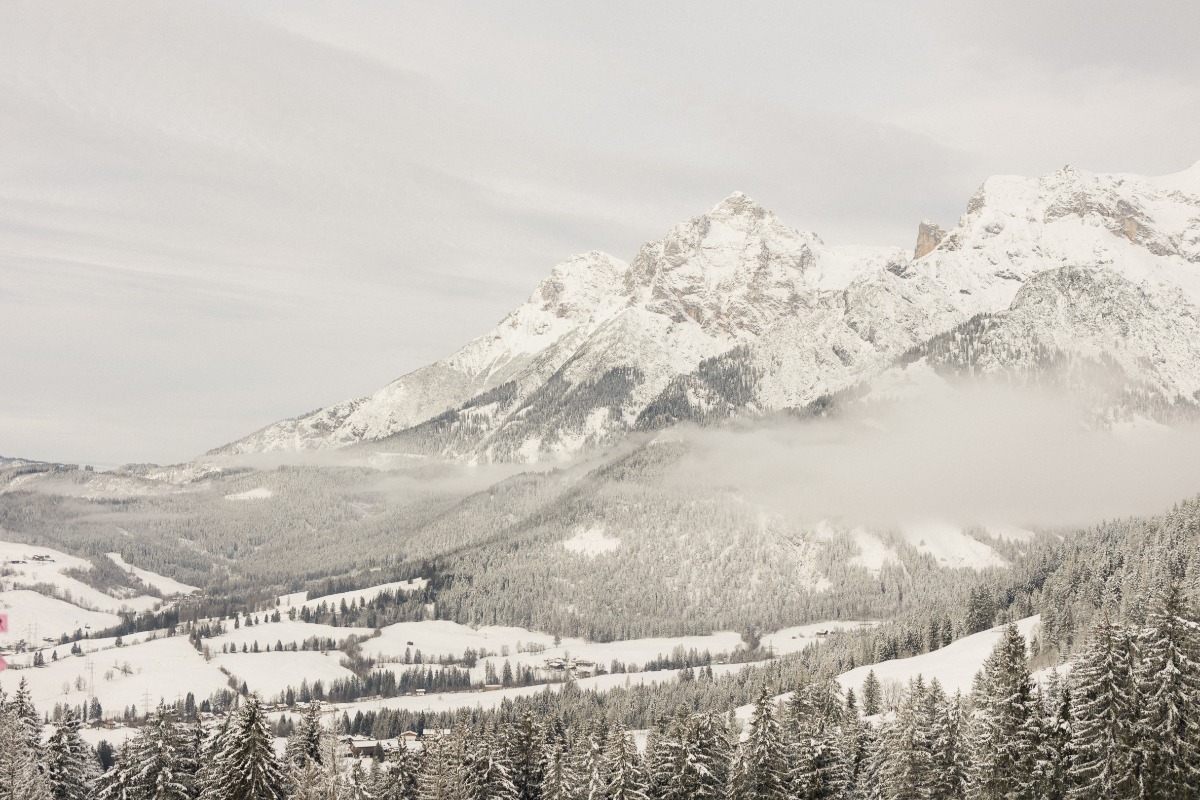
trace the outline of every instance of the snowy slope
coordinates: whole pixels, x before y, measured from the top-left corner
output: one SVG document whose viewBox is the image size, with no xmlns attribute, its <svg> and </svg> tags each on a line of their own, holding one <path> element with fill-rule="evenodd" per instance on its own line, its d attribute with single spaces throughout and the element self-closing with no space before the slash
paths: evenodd
<svg viewBox="0 0 1200 800">
<path fill-rule="evenodd" d="M 631 430 L 795 407 L 881 374 L 906 352 L 982 313 L 1031 314 L 1052 293 L 1063 318 L 1079 317 L 1062 344 L 1073 348 L 1090 319 L 1091 352 L 1112 336 L 1114 324 L 1105 320 L 1114 307 L 1143 330 L 1122 342 L 1121 364 L 1157 364 L 1148 377 L 1161 392 L 1195 392 L 1190 337 L 1200 297 L 1200 166 L 1163 178 L 1095 174 L 1069 167 L 1039 178 L 999 176 L 988 179 L 969 202 L 963 218 L 949 231 L 922 222 L 915 260 L 903 248 L 830 247 L 814 234 L 794 229 L 739 192 L 642 247 L 628 265 L 597 251 L 574 257 L 556 267 L 528 300 L 491 331 L 444 360 L 402 377 L 376 394 L 273 425 L 214 453 L 339 447 L 381 441 L 388 450 L 487 460 L 537 461 L 615 442 Z M 1073 292 L 1062 284 L 1087 275 L 1088 290 Z M 1058 283 L 1034 280 L 1051 272 L 1061 275 Z"/>
<path fill-rule="evenodd" d="M 21 679 L 27 679 L 35 703 L 39 709 L 51 709 L 57 703 L 79 704 L 91 696 L 89 689 L 94 679 L 95 694 L 102 702 L 106 715 L 119 715 L 121 709 L 135 704 L 140 711 L 155 706 L 160 698 L 171 702 L 183 699 L 189 690 L 202 699 L 227 686 L 227 676 L 220 671 L 216 661 L 207 662 L 182 635 L 94 653 L 85 657 L 64 657 L 66 648 L 60 648 L 60 659 L 37 669 L 7 670 L 0 674 L 0 689 L 12 693 Z"/>
<path fill-rule="evenodd" d="M 853 689 L 858 697 L 862 697 L 862 683 L 872 670 L 881 684 L 903 685 L 920 675 L 927 683 L 936 679 L 948 694 L 959 692 L 969 694 L 975 674 L 979 671 L 997 643 L 1002 637 L 1005 625 L 961 638 L 941 649 L 908 658 L 885 661 L 861 666 L 837 676 L 836 679 L 843 689 Z M 1040 628 L 1040 617 L 1036 615 L 1016 622 L 1017 628 L 1028 641 Z M 753 705 L 745 705 L 736 710 L 737 717 L 745 724 L 752 717 Z M 783 694 L 776 699 L 786 700 L 791 694 Z"/>
<path fill-rule="evenodd" d="M 403 376 L 371 396 L 346 401 L 301 417 L 279 422 L 213 452 L 223 454 L 334 447 L 361 441 L 380 439 L 428 419 L 526 372 L 541 374 L 556 368 L 569 353 L 569 347 L 553 352 L 555 344 L 580 341 L 624 305 L 623 288 L 627 265 L 611 256 L 596 251 L 572 257 L 554 268 L 525 304 L 512 312 L 492 331 L 476 339 L 446 359 Z"/>
<path fill-rule="evenodd" d="M 191 586 L 162 575 L 136 567 L 126 562 L 120 554 L 115 552 L 111 552 L 106 554 L 113 562 L 134 575 L 146 585 L 156 589 L 165 597 L 176 595 L 187 595 L 199 591 L 198 587 Z"/>
<path fill-rule="evenodd" d="M 144 595 L 117 597 L 102 592 L 64 573 L 68 569 L 91 570 L 91 564 L 86 560 L 45 547 L 0 541 L 0 563 L 4 563 L 7 569 L 3 584 L 11 589 L 41 584 L 51 586 L 60 598 L 80 608 L 113 614 L 123 610 L 142 611 L 151 609 L 162 602 L 159 598 Z M 48 559 L 44 561 L 35 560 L 35 555 Z"/>
<path fill-rule="evenodd" d="M 960 691 L 966 694 L 970 692 L 973 679 L 1003 634 L 1004 626 L 998 627 L 962 638 L 939 650 L 911 657 L 862 666 L 837 676 L 837 680 L 844 689 L 853 688 L 858 696 L 862 696 L 862 683 L 871 670 L 882 684 L 893 682 L 902 684 L 920 675 L 928 682 L 937 679 L 948 694 Z M 1017 628 L 1027 641 L 1040 629 L 1040 616 L 1035 616 L 1016 621 Z"/>
</svg>

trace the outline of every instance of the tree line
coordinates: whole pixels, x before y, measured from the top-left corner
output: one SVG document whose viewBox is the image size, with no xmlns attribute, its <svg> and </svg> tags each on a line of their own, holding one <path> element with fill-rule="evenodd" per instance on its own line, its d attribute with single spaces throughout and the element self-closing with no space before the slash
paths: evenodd
<svg viewBox="0 0 1200 800">
<path fill-rule="evenodd" d="M 872 798 L 883 800 L 1066 800 L 1200 797 L 1200 622 L 1176 582 L 1168 582 L 1138 626 L 1100 619 L 1065 678 L 1053 671 L 1041 682 L 1031 676 L 1025 639 L 1009 624 L 966 696 L 948 696 L 937 683 L 915 677 L 889 708 L 882 708 L 869 680 L 862 690 L 863 702 L 829 678 L 803 678 L 781 699 L 777 687 L 762 687 L 744 729 L 734 714 L 710 708 L 682 709 L 654 720 L 641 751 L 618 715 L 578 716 L 565 706 L 543 716 L 509 707 L 490 713 L 462 712 L 451 730 L 425 729 L 420 746 L 399 746 L 384 759 L 364 763 L 345 759 L 315 703 L 306 710 L 281 756 L 276 753 L 265 707 L 251 694 L 219 724 L 209 728 L 183 723 L 174 709 L 162 705 L 102 772 L 98 756 L 80 737 L 78 719 L 66 709 L 47 740 L 25 686 L 0 702 L 0 800 L 229 800 L 303 798 L 506 800 L 822 800 Z"/>
</svg>

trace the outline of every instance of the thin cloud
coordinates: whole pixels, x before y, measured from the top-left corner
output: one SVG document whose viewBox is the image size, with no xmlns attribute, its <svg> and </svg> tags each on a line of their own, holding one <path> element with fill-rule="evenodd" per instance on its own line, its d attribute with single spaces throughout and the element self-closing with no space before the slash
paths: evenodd
<svg viewBox="0 0 1200 800">
<path fill-rule="evenodd" d="M 909 522 L 936 519 L 966 525 L 994 522 L 1037 526 L 1082 525 L 1130 515 L 1157 513 L 1195 492 L 1200 483 L 1200 427 L 1165 429 L 1151 423 L 1116 433 L 1083 426 L 1083 410 L 1073 398 L 979 386 L 935 397 L 860 410 L 842 418 L 778 424 L 761 430 L 732 432 L 694 431 L 687 435 L 694 446 L 673 477 L 681 485 L 721 486 L 810 523 L 834 519 L 884 528 Z"/>
</svg>

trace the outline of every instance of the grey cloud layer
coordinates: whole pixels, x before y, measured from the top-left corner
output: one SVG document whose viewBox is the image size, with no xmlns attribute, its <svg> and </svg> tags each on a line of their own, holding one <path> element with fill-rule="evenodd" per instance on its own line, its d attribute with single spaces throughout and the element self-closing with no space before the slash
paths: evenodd
<svg viewBox="0 0 1200 800">
<path fill-rule="evenodd" d="M 1195 492 L 1200 476 L 1200 427 L 1167 430 L 1151 425 L 1114 433 L 1081 426 L 1082 410 L 1076 400 L 1050 395 L 976 386 L 940 396 L 857 412 L 841 419 L 788 424 L 749 433 L 692 432 L 695 453 L 683 462 L 673 478 L 684 483 L 732 487 L 771 508 L 811 522 L 836 519 L 882 527 L 932 520 L 965 525 L 994 523 L 1041 526 L 1085 525 L 1130 515 L 1157 513 Z"/>
</svg>

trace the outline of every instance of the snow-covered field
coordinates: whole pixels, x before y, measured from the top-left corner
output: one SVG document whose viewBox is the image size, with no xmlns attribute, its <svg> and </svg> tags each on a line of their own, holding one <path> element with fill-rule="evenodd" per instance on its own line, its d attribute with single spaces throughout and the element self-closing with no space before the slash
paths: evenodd
<svg viewBox="0 0 1200 800">
<path fill-rule="evenodd" d="M 318 651 L 273 652 L 243 653 L 213 656 L 213 664 L 225 668 L 247 684 L 249 690 L 258 692 L 267 699 L 272 699 L 290 686 L 297 689 L 305 679 L 310 684 L 320 679 L 327 687 L 332 680 L 353 677 L 353 673 L 339 664 L 342 654 L 338 651 L 331 651 L 324 654 Z"/>
<path fill-rule="evenodd" d="M 214 653 L 219 653 L 223 644 L 240 649 L 243 644 L 251 647 L 256 641 L 261 649 L 272 648 L 279 642 L 286 646 L 294 642 L 298 644 L 314 636 L 324 639 L 329 638 L 339 642 L 352 635 L 362 638 L 373 636 L 373 629 L 357 627 L 344 627 L 289 620 L 285 617 L 278 622 L 262 622 L 256 625 L 244 626 L 234 629 L 230 620 L 223 623 L 229 630 L 224 634 L 205 640 Z"/>
<path fill-rule="evenodd" d="M 562 689 L 563 682 L 525 687 L 515 687 L 493 691 L 444 693 L 417 696 L 413 695 L 341 704 L 337 706 L 339 712 L 346 711 L 353 717 L 356 711 L 378 710 L 385 708 L 432 712 L 448 711 L 477 708 L 492 709 L 501 705 L 505 700 L 534 695 L 547 690 L 556 692 Z M 582 691 L 596 690 L 601 692 L 624 686 L 657 684 L 675 682 L 678 677 L 678 670 L 662 670 L 660 671 L 623 674 L 609 674 L 579 679 L 573 682 Z M 743 664 L 713 665 L 714 677 L 739 671 L 748 665 Z"/>
<path fill-rule="evenodd" d="M 305 623 L 286 619 L 240 627 L 206 641 L 212 659 L 208 661 L 183 636 L 165 637 L 164 632 L 131 634 L 117 648 L 115 638 L 80 640 L 84 656 L 72 657 L 67 646 L 43 649 L 47 667 L 31 669 L 32 652 L 10 658 L 16 668 L 0 675 L 0 688 L 11 692 L 22 677 L 28 680 L 38 707 L 46 708 L 62 702 L 81 703 L 93 691 L 110 716 L 131 705 L 152 707 L 160 698 L 171 701 L 192 692 L 199 703 L 214 691 L 241 683 L 271 699 L 290 686 L 349 677 L 353 674 L 341 664 L 340 651 L 272 651 L 278 641 L 286 645 L 316 636 L 340 641 L 352 634 L 362 637 L 363 655 L 391 660 L 379 666 L 396 672 L 424 667 L 399 663 L 406 650 L 420 650 L 426 665 L 440 657 L 459 659 L 467 649 L 496 654 L 480 658 L 471 673 L 474 681 L 483 682 L 489 664 L 499 673 L 504 661 L 539 668 L 547 658 L 589 659 L 607 668 L 614 659 L 639 670 L 651 661 L 679 650 L 720 654 L 744 646 L 739 635 L 728 631 L 702 636 L 651 638 L 601 644 L 567 637 L 555 645 L 553 635 L 512 627 L 473 628 L 448 621 L 404 622 L 385 627 L 377 637 L 371 629 Z M 433 710 L 498 704 L 502 699 L 544 691 L 544 685 L 481 693 L 472 692 L 402 697 L 348 704 L 348 709 L 384 706 Z M 796 651 L 821 638 L 816 633 L 854 627 L 864 623 L 832 622 L 799 626 L 763 636 L 763 644 L 780 654 Z M 676 669 L 580 678 L 578 686 L 603 690 L 626 684 L 655 683 L 676 680 Z M 23 599 L 32 613 L 41 606 L 69 616 L 84 613 L 61 601 L 24 591 L 5 594 Z M 396 587 L 397 583 L 345 595 L 348 600 Z M 742 664 L 713 664 L 714 673 L 721 674 L 742 669 Z M 257 641 L 261 652 L 240 652 Z M 57 625 L 74 624 L 77 616 L 71 616 Z M 58 661 L 51 660 L 51 651 L 57 651 Z M 234 652 L 221 653 L 223 644 Z"/>
<path fill-rule="evenodd" d="M 771 648 L 776 655 L 785 655 L 801 651 L 809 645 L 822 639 L 821 632 L 834 632 L 850 630 L 864 626 L 871 626 L 878 623 L 868 621 L 830 621 L 787 628 L 761 637 L 761 646 Z"/>
<path fill-rule="evenodd" d="M 12 693 L 21 679 L 27 680 L 34 700 L 40 710 L 48 711 L 57 703 L 80 704 L 91 696 L 89 687 L 94 685 L 95 695 L 104 707 L 106 716 L 119 715 L 123 708 L 136 704 L 140 713 L 148 705 L 152 708 L 160 698 L 169 701 L 182 700 L 188 692 L 193 692 L 198 702 L 219 689 L 227 687 L 227 676 L 220 671 L 216 661 L 207 662 L 182 635 L 97 652 L 83 657 L 70 657 L 62 647 L 58 662 L 47 658 L 45 668 L 0 671 L 0 689 Z"/>
<path fill-rule="evenodd" d="M 56 639 L 62 634 L 82 630 L 86 633 L 89 629 L 100 630 L 119 623 L 119 618 L 113 614 L 82 609 L 70 603 L 29 590 L 20 589 L 0 592 L 0 609 L 9 615 L 9 630 L 7 634 L 0 634 L 0 646 L 10 646 L 23 639 L 32 644 L 40 646 L 44 637 Z M 62 648 L 65 653 L 68 648 Z"/>
<path fill-rule="evenodd" d="M 357 603 L 361 600 L 368 601 L 387 591 L 395 592 L 399 591 L 410 592 L 422 589 L 427 585 L 426 579 L 419 578 L 411 580 L 387 583 L 363 589 L 327 595 L 307 600 L 307 592 L 298 592 L 280 596 L 278 600 L 280 608 L 284 613 L 290 607 L 315 609 L 323 603 L 335 609 L 339 607 L 342 601 Z"/>
<path fill-rule="evenodd" d="M 548 634 L 533 632 L 522 628 L 493 626 L 475 628 L 444 620 L 428 620 L 417 622 L 402 622 L 383 628 L 381 636 L 362 643 L 363 652 L 381 659 L 390 658 L 394 660 L 402 658 L 406 649 L 419 650 L 426 659 L 440 655 L 459 657 L 468 649 L 502 652 L 507 647 L 514 656 L 519 648 L 532 644 L 549 647 L 553 646 L 554 637 Z"/>
<path fill-rule="evenodd" d="M 241 492 L 225 495 L 224 499 L 230 501 L 243 501 L 269 499 L 275 495 L 271 489 L 264 487 L 257 487 Z"/>
<path fill-rule="evenodd" d="M 164 597 L 179 595 L 186 595 L 198 591 L 198 587 L 191 586 L 147 570 L 136 567 L 125 561 L 119 553 L 111 552 L 106 555 L 120 567 L 132 573 L 145 584 L 162 593 Z"/>
<path fill-rule="evenodd" d="M 24 638 L 32 625 L 36 625 L 38 639 L 72 633 L 84 624 L 107 625 L 115 621 L 114 615 L 121 610 L 146 611 L 163 602 L 158 598 L 142 595 L 124 598 L 113 597 L 63 573 L 68 569 L 91 570 L 91 564 L 86 560 L 44 547 L 0 541 L 0 561 L 7 573 L 0 581 L 0 604 L 8 605 L 15 610 L 10 612 L 10 635 L 0 639 L 0 643 Z M 10 597 L 15 591 L 36 584 L 51 585 L 64 606 L 77 607 L 78 613 L 59 606 L 43 604 L 29 609 L 29 613 L 46 611 L 45 618 L 25 618 L 23 605 L 31 600 Z M 101 612 L 104 617 L 88 617 L 89 612 Z M 34 560 L 36 556 L 47 560 Z"/>
<path fill-rule="evenodd" d="M 571 552 L 587 556 L 594 556 L 615 551 L 619 548 L 621 543 L 618 538 L 607 536 L 602 527 L 581 528 L 572 537 L 562 542 L 563 547 Z"/>
</svg>

